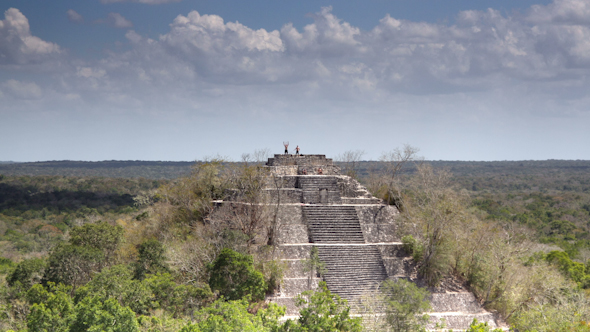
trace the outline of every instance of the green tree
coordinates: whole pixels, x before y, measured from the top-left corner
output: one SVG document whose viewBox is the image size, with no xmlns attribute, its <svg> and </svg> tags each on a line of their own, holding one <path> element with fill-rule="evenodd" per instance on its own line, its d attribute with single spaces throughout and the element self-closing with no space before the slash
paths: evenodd
<svg viewBox="0 0 590 332">
<path fill-rule="evenodd" d="M 44 300 L 33 304 L 30 313 L 27 317 L 27 326 L 29 331 L 48 332 L 68 332 L 70 325 L 74 318 L 74 308 L 72 300 L 69 295 L 61 288 L 56 288 L 55 292 L 49 292 L 39 285 L 35 285 L 35 291 L 37 300 Z M 32 298 L 32 296 L 27 297 Z"/>
<path fill-rule="evenodd" d="M 196 323 L 185 326 L 180 332 L 266 332 L 277 331 L 279 324 L 279 318 L 284 315 L 284 308 L 279 307 L 275 304 L 271 303 L 268 308 L 259 310 L 254 314 L 250 313 L 251 309 L 247 300 L 226 301 L 221 299 L 198 311 L 195 315 Z"/>
<path fill-rule="evenodd" d="M 153 306 L 154 295 L 148 285 L 137 280 L 133 280 L 133 275 L 131 269 L 125 265 L 115 265 L 102 271 L 94 276 L 87 284 L 77 289 L 75 293 L 74 299 L 77 304 L 87 297 L 99 297 L 105 300 L 111 298 L 116 299 L 122 306 L 128 306 L 135 312 L 139 314 L 146 314 Z"/>
<path fill-rule="evenodd" d="M 9 286 L 19 288 L 25 291 L 29 289 L 32 285 L 40 282 L 42 278 L 45 268 L 45 262 L 41 259 L 33 258 L 24 260 L 18 264 L 14 270 L 7 276 L 6 280 Z"/>
<path fill-rule="evenodd" d="M 72 292 L 78 287 L 86 283 L 90 280 L 92 274 L 100 270 L 100 266 L 104 259 L 104 255 L 102 251 L 91 247 L 80 246 L 68 244 L 59 244 L 53 249 L 48 258 L 48 265 L 45 271 L 43 282 L 45 283 L 49 282 L 62 283 L 73 286 Z"/>
<path fill-rule="evenodd" d="M 136 279 L 143 280 L 146 274 L 153 274 L 170 272 L 168 266 L 165 261 L 166 261 L 165 250 L 161 242 L 153 238 L 143 242 L 137 246 L 137 248 L 139 255 L 138 260 L 135 265 L 135 269 L 134 273 Z"/>
<path fill-rule="evenodd" d="M 142 282 L 151 290 L 153 295 L 152 304 L 155 308 L 163 309 L 175 316 L 179 316 L 183 314 L 190 315 L 197 309 L 212 301 L 213 295 L 208 285 L 200 287 L 190 284 L 178 284 L 174 282 L 172 275 L 165 273 L 164 274 L 150 275 Z"/>
<path fill-rule="evenodd" d="M 354 318 L 350 316 L 350 308 L 347 301 L 332 293 L 328 290 L 325 282 L 319 282 L 319 288 L 315 291 L 306 291 L 297 296 L 296 304 L 300 309 L 300 317 L 297 321 L 287 320 L 284 325 L 280 327 L 280 331 L 285 332 L 358 332 L 362 331 L 361 320 L 360 316 Z"/>
<path fill-rule="evenodd" d="M 263 274 L 255 269 L 252 256 L 239 253 L 228 248 L 224 248 L 215 260 L 207 267 L 210 274 L 209 283 L 213 291 L 217 290 L 221 295 L 230 300 L 235 300 L 243 298 L 245 296 L 250 295 L 252 300 L 263 300 L 267 288 Z"/>
<path fill-rule="evenodd" d="M 562 251 L 550 251 L 546 257 L 546 261 L 556 266 L 561 271 L 564 276 L 568 277 L 582 286 L 584 286 L 584 284 L 587 279 L 586 270 L 586 266 L 581 263 L 573 261 L 566 252 Z"/>
<path fill-rule="evenodd" d="M 395 280 L 387 280 L 382 284 L 381 291 L 385 302 L 386 318 L 387 323 L 395 332 L 404 332 L 425 331 L 425 327 L 428 322 L 428 315 L 423 314 L 430 309 L 430 304 L 428 300 L 429 292 L 425 289 L 417 287 L 414 283 L 401 279 Z"/>
<path fill-rule="evenodd" d="M 99 297 L 87 297 L 75 306 L 76 314 L 74 321 L 71 326 L 70 332 L 139 332 L 139 326 L 135 314 L 130 308 L 121 306 L 117 300 L 111 298 L 104 301 Z"/>
<path fill-rule="evenodd" d="M 104 254 L 105 261 L 108 265 L 112 261 L 122 239 L 125 230 L 120 225 L 113 226 L 106 222 L 99 222 L 86 224 L 80 227 L 75 227 L 71 230 L 70 235 L 71 236 L 69 241 L 72 245 L 102 250 Z"/>
</svg>

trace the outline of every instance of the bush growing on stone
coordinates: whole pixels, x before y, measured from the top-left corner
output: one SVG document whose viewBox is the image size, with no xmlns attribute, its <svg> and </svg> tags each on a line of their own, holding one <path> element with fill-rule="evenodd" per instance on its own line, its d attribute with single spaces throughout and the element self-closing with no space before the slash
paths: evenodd
<svg viewBox="0 0 590 332">
<path fill-rule="evenodd" d="M 395 280 L 386 280 L 382 285 L 381 289 L 384 299 L 386 311 L 386 320 L 388 325 L 395 331 L 405 332 L 416 331 L 425 331 L 425 327 L 428 322 L 428 315 L 423 314 L 430 309 L 430 304 L 428 300 L 429 292 L 425 289 L 420 288 L 413 283 L 402 279 Z"/>
<path fill-rule="evenodd" d="M 401 240 L 403 245 L 403 249 L 409 254 L 411 255 L 415 262 L 420 262 L 422 259 L 422 257 L 424 249 L 423 245 L 411 235 L 405 235 L 407 236 L 403 236 Z"/>
<path fill-rule="evenodd" d="M 493 330 L 489 327 L 487 322 L 482 322 L 480 323 L 475 317 L 474 319 L 470 325 L 469 329 L 466 330 L 466 332 L 502 332 L 502 329 L 493 329 Z"/>
<path fill-rule="evenodd" d="M 351 317 L 347 300 L 343 299 L 329 291 L 325 282 L 319 282 L 319 288 L 315 291 L 306 291 L 297 296 L 296 304 L 300 309 L 300 318 L 296 321 L 288 320 L 282 325 L 278 331 L 283 332 L 357 332 L 363 331 L 360 317 Z"/>
</svg>

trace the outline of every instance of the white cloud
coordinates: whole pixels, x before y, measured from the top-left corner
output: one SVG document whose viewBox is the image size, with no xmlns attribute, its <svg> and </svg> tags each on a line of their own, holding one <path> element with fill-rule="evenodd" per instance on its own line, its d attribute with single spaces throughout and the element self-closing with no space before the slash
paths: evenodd
<svg viewBox="0 0 590 332">
<path fill-rule="evenodd" d="M 554 2 L 546 6 L 540 5 L 536 5 L 532 6 L 528 14 L 528 20 L 537 24 L 544 23 L 578 24 L 586 25 L 590 24 L 590 3 L 586 0 L 554 0 Z"/>
<path fill-rule="evenodd" d="M 60 54 L 61 50 L 57 44 L 45 41 L 31 34 L 28 20 L 17 8 L 11 8 L 5 11 L 5 19 L 0 21 L 0 65 L 11 64 L 23 64 L 39 62 L 52 55 Z"/>
<path fill-rule="evenodd" d="M 84 20 L 83 16 L 78 13 L 72 9 L 69 9 L 66 13 L 69 21 L 75 23 L 82 23 Z"/>
<path fill-rule="evenodd" d="M 580 2 L 576 0 L 558 0 L 547 6 L 536 6 L 525 16 L 505 16 L 495 10 L 460 12 L 454 25 L 399 20 L 388 14 L 371 30 L 364 31 L 336 17 L 329 6 L 310 16 L 314 22 L 298 30 L 291 24 L 285 24 L 280 31 L 254 30 L 238 22 L 226 22 L 218 15 L 203 15 L 196 11 L 177 16 L 170 25 L 170 31 L 156 39 L 147 38 L 132 29 L 125 34 L 131 45 L 131 50 L 121 53 L 114 52 L 100 62 L 78 66 L 75 77 L 95 80 L 90 90 L 101 91 L 125 90 L 128 95 L 140 94 L 151 89 L 167 89 L 189 94 L 195 87 L 205 85 L 210 91 L 227 85 L 257 86 L 271 83 L 305 87 L 305 91 L 290 91 L 295 94 L 310 94 L 317 98 L 334 98 L 366 100 L 384 100 L 398 94 L 447 94 L 475 91 L 509 90 L 514 85 L 526 84 L 539 95 L 551 90 L 554 96 L 565 90 L 571 95 L 585 93 L 581 87 L 570 90 L 571 83 L 585 80 L 590 70 L 590 27 L 548 20 L 536 21 L 530 18 L 542 12 L 557 13 Z"/>
<path fill-rule="evenodd" d="M 2 84 L 6 91 L 10 93 L 14 97 L 20 99 L 37 99 L 41 98 L 43 94 L 41 89 L 36 83 L 32 82 L 22 82 L 14 79 L 10 79 Z"/>
<path fill-rule="evenodd" d="M 77 76 L 87 78 L 101 78 L 105 76 L 106 75 L 106 71 L 102 69 L 94 69 L 90 67 L 78 67 L 77 70 Z"/>
<path fill-rule="evenodd" d="M 464 98 L 472 108 L 480 100 L 501 106 L 501 112 L 558 114 L 560 105 L 574 105 L 583 114 L 588 94 L 586 84 L 590 71 L 590 26 L 553 20 L 532 20 L 532 15 L 543 10 L 552 13 L 565 6 L 566 0 L 559 0 L 548 6 L 537 7 L 526 15 L 507 16 L 495 10 L 460 12 L 454 24 L 414 22 L 385 15 L 372 30 L 365 31 L 336 17 L 329 6 L 310 16 L 314 21 L 300 29 L 286 23 L 279 31 L 256 30 L 237 22 L 227 22 L 220 16 L 202 14 L 196 11 L 177 16 L 170 25 L 170 31 L 153 40 L 137 31 L 128 30 L 125 34 L 129 44 L 125 51 L 110 51 L 104 58 L 93 61 L 76 60 L 75 64 L 65 68 L 59 83 L 51 87 L 66 96 L 76 96 L 76 102 L 100 105 L 114 105 L 131 110 L 191 109 L 195 112 L 213 112 L 218 109 L 236 113 L 269 107 L 279 109 L 328 110 L 341 109 L 350 112 L 371 109 L 379 116 L 396 113 L 402 116 L 415 116 L 429 121 L 453 115 L 440 111 L 445 106 L 436 102 Z M 500 96 L 510 96 L 514 109 L 499 102 Z M 469 110 L 447 111 L 465 117 Z M 4 86 L 5 96 L 14 95 Z M 434 106 L 440 108 L 437 112 L 428 110 Z M 525 102 L 523 98 L 532 98 L 534 102 Z M 41 98 L 48 98 L 47 88 Z M 38 83 L 40 89 L 46 85 Z"/>
<path fill-rule="evenodd" d="M 133 26 L 132 22 L 128 20 L 119 13 L 114 13 L 112 12 L 108 14 L 108 16 L 106 22 L 113 27 L 118 28 L 129 28 Z"/>
</svg>

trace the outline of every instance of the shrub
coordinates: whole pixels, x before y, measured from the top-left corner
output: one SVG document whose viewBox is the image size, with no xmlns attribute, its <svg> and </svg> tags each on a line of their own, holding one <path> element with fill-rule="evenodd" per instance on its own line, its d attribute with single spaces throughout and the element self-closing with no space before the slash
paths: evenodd
<svg viewBox="0 0 590 332">
<path fill-rule="evenodd" d="M 208 270 L 210 274 L 209 283 L 212 290 L 217 291 L 223 296 L 229 300 L 238 300 L 250 294 L 252 300 L 263 300 L 268 287 L 267 286 L 263 274 L 255 269 L 252 256 L 239 253 L 228 248 L 224 248 L 218 256 L 212 263 L 208 265 Z"/>
<path fill-rule="evenodd" d="M 428 315 L 422 314 L 430 309 L 430 304 L 428 300 L 429 292 L 425 289 L 417 287 L 414 283 L 401 279 L 395 280 L 387 280 L 382 284 L 381 291 L 383 295 L 386 309 L 386 318 L 387 324 L 391 326 L 394 331 L 425 331 L 425 326 L 428 321 Z"/>
</svg>

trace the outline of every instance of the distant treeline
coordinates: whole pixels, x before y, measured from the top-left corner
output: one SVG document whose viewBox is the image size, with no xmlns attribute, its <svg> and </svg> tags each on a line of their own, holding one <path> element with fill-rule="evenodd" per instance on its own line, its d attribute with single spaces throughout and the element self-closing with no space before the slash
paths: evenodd
<svg viewBox="0 0 590 332">
<path fill-rule="evenodd" d="M 148 161 L 102 161 L 96 162 L 74 161 L 47 161 L 43 162 L 15 163 L 0 163 L 0 174 L 21 176 L 48 175 L 90 177 L 136 178 L 141 177 L 149 179 L 173 179 L 190 174 L 191 167 L 196 162 Z M 554 176 L 567 173 L 583 175 L 590 170 L 590 160 L 526 160 L 524 161 L 423 161 L 437 168 L 445 168 L 450 170 L 455 177 L 489 176 L 505 174 L 516 175 L 535 175 Z M 378 172 L 385 167 L 384 163 L 377 161 L 359 161 L 356 166 L 358 169 L 357 173 L 361 179 L 374 172 Z M 414 164 L 408 163 L 403 172 L 412 173 L 415 169 Z"/>
<path fill-rule="evenodd" d="M 148 179 L 173 179 L 190 174 L 191 167 L 195 162 L 148 161 L 101 161 L 97 162 L 75 161 L 47 161 L 43 162 L 15 163 L 0 163 L 0 174 L 21 176 L 25 175 L 30 176 L 44 175 L 65 176 L 88 177 L 133 178 L 137 178 L 142 177 Z"/>
</svg>

